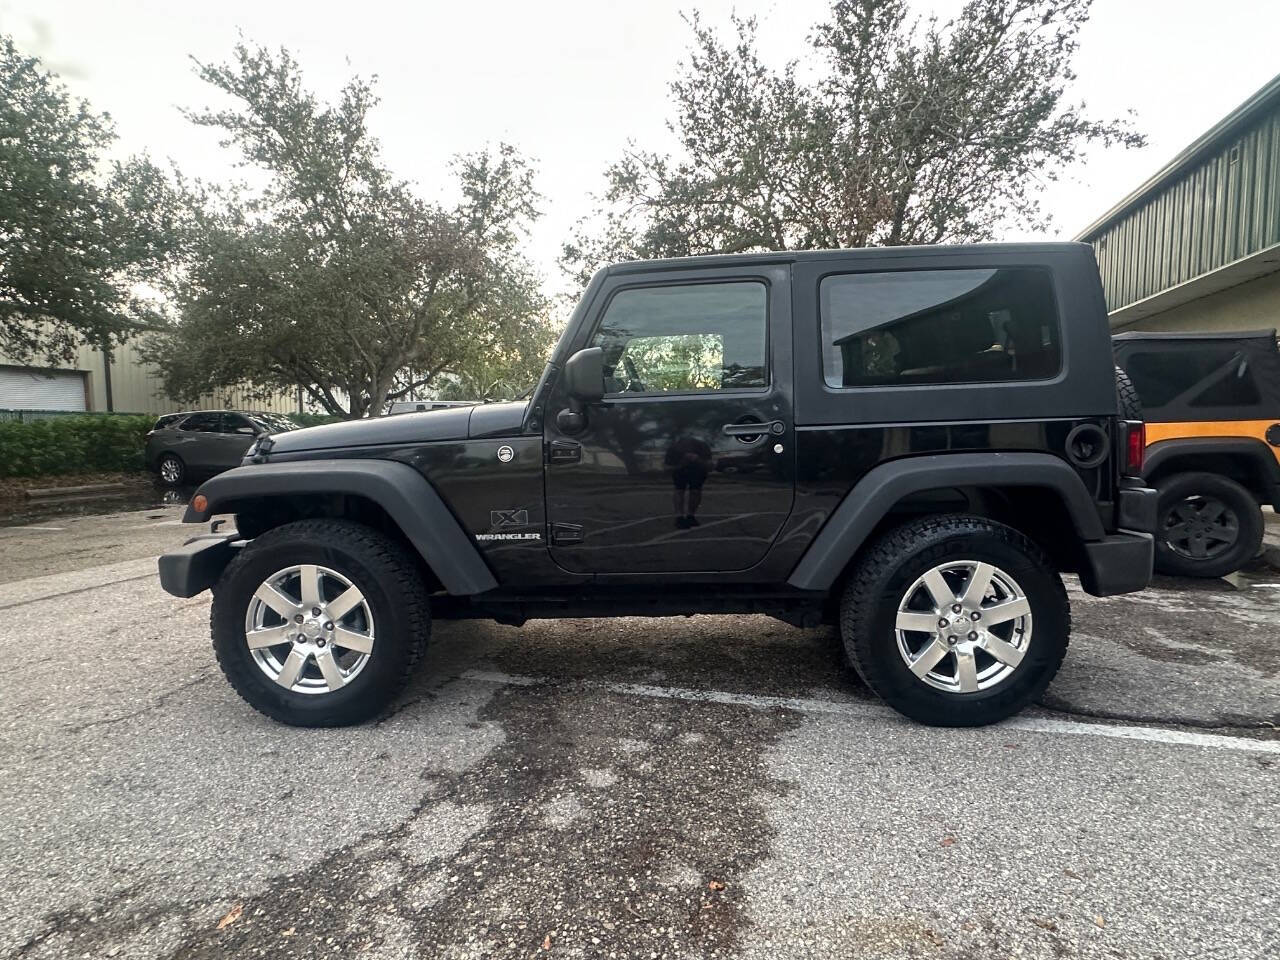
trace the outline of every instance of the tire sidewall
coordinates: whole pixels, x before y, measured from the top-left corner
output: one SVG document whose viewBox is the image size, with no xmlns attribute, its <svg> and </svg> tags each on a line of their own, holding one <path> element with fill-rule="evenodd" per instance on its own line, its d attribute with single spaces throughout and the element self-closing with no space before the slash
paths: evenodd
<svg viewBox="0 0 1280 960">
<path fill-rule="evenodd" d="M 1209 578 L 1222 576 L 1237 570 L 1256 555 L 1261 546 L 1264 531 L 1261 510 L 1249 491 L 1235 481 L 1219 474 L 1206 472 L 1189 472 L 1170 476 L 1158 484 L 1159 494 L 1157 510 L 1156 563 L 1160 572 L 1174 575 Z M 1164 535 L 1164 527 L 1167 514 L 1177 503 L 1193 496 L 1210 496 L 1223 501 L 1236 515 L 1238 523 L 1238 538 L 1232 549 L 1217 557 L 1201 561 L 1183 556 L 1170 546 Z"/>
<path fill-rule="evenodd" d="M 1057 671 L 1065 654 L 1070 631 L 1069 614 L 1057 573 L 1046 564 L 989 529 L 947 534 L 882 569 L 874 588 L 873 610 L 861 612 L 869 656 L 858 658 L 869 685 L 884 699 L 911 718 L 935 725 L 980 725 L 1011 715 L 1042 694 Z M 1011 676 L 988 690 L 967 694 L 949 693 L 930 686 L 910 672 L 897 647 L 896 616 L 907 589 L 926 571 L 940 564 L 961 560 L 990 562 L 1014 579 L 1031 602 L 1032 636 L 1024 658 Z"/>
<path fill-rule="evenodd" d="M 385 700 L 383 692 L 397 689 L 412 651 L 411 625 L 404 613 L 404 605 L 385 588 L 388 578 L 374 569 L 376 564 L 357 547 L 320 544 L 307 539 L 284 536 L 265 542 L 253 541 L 214 587 L 211 617 L 214 647 L 221 665 L 242 695 L 261 711 L 277 718 L 287 714 L 291 721 L 304 725 L 356 722 L 370 714 L 369 704 Z M 339 690 L 320 694 L 305 694 L 287 690 L 269 678 L 255 662 L 245 640 L 245 618 L 250 600 L 259 586 L 275 573 L 292 565 L 314 563 L 338 572 L 361 590 L 371 609 L 376 636 L 370 658 L 358 675 Z"/>
</svg>

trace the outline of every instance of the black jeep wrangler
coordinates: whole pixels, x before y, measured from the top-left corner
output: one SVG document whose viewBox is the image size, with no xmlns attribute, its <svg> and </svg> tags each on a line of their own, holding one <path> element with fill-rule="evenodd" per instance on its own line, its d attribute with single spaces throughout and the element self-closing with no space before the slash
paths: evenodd
<svg viewBox="0 0 1280 960">
<path fill-rule="evenodd" d="M 306 429 L 260 439 L 241 466 L 200 486 L 185 516 L 190 523 L 234 513 L 237 530 L 204 536 L 159 560 L 163 588 L 185 598 L 211 587 L 214 653 L 231 684 L 255 708 L 286 723 L 317 726 L 357 723 L 382 711 L 400 690 L 426 642 L 432 618 L 488 617 L 513 625 L 537 617 L 762 613 L 799 625 L 838 623 L 848 659 L 875 692 L 903 714 L 934 725 L 980 725 L 1006 718 L 1043 693 L 1064 658 L 1071 624 L 1060 571 L 1074 572 L 1094 596 L 1140 590 L 1151 577 L 1156 494 L 1141 482 L 1142 426 L 1120 419 L 1103 292 L 1089 245 L 1052 244 L 901 248 L 706 257 L 613 265 L 593 277 L 529 402 L 481 405 Z"/>
</svg>

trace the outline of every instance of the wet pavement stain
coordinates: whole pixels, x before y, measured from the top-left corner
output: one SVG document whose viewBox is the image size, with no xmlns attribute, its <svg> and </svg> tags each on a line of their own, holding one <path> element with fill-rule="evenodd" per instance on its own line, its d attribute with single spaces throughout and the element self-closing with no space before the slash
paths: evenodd
<svg viewBox="0 0 1280 960">
<path fill-rule="evenodd" d="M 773 834 L 761 801 L 786 794 L 788 786 L 769 777 L 763 753 L 801 721 L 789 710 L 759 711 L 714 704 L 666 703 L 585 691 L 579 684 L 503 688 L 483 709 L 478 720 L 499 723 L 506 739 L 469 772 L 426 777 L 426 790 L 416 814 L 391 832 L 349 846 L 310 869 L 276 880 L 262 895 L 245 900 L 240 918 L 218 931 L 214 923 L 188 937 L 171 955 L 176 958 L 268 955 L 275 957 L 353 956 L 490 957 L 571 956 L 716 957 L 736 954 L 748 924 L 740 880 L 768 855 Z"/>
</svg>

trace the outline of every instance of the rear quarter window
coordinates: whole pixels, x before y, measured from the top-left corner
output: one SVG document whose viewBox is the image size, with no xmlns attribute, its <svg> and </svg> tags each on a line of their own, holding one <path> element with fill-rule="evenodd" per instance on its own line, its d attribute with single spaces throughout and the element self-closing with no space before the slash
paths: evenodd
<svg viewBox="0 0 1280 960">
<path fill-rule="evenodd" d="M 1154 408 L 1165 407 L 1178 400 L 1193 408 L 1246 407 L 1260 403 L 1260 395 L 1244 355 L 1239 350 L 1197 346 L 1163 351 L 1134 352 L 1129 360 L 1127 371 L 1145 405 Z"/>
<path fill-rule="evenodd" d="M 1062 370 L 1061 328 L 1051 272 L 1040 268 L 1004 267 L 994 268 L 847 273 L 823 277 L 819 289 L 823 377 L 828 388 L 930 384 L 957 384 L 1050 379 Z"/>
</svg>

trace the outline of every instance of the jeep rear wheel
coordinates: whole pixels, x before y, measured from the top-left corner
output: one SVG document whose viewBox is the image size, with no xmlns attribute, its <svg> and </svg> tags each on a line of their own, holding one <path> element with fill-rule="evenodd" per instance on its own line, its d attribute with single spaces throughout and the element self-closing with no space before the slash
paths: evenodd
<svg viewBox="0 0 1280 960">
<path fill-rule="evenodd" d="M 1264 523 L 1259 505 L 1250 492 L 1234 480 L 1216 473 L 1190 472 L 1169 476 L 1156 485 L 1159 491 L 1155 565 L 1159 573 L 1195 577 L 1219 577 L 1237 570 L 1258 554 L 1262 543 Z"/>
<path fill-rule="evenodd" d="M 415 561 L 402 546 L 370 528 L 341 520 L 307 520 L 280 526 L 251 541 L 225 571 L 214 588 L 211 621 L 216 658 L 232 686 L 253 707 L 278 721 L 299 726 L 338 726 L 361 722 L 382 712 L 405 685 L 426 642 L 430 623 L 428 598 Z"/>
<path fill-rule="evenodd" d="M 909 523 L 886 534 L 863 555 L 850 577 L 841 601 L 841 634 L 850 660 L 867 685 L 893 708 L 918 721 L 941 726 L 978 726 L 1006 719 L 1040 696 L 1054 677 L 1066 653 L 1070 627 L 1069 605 L 1060 578 L 1043 552 L 1018 531 L 986 519 L 969 517 L 936 517 Z"/>
</svg>

